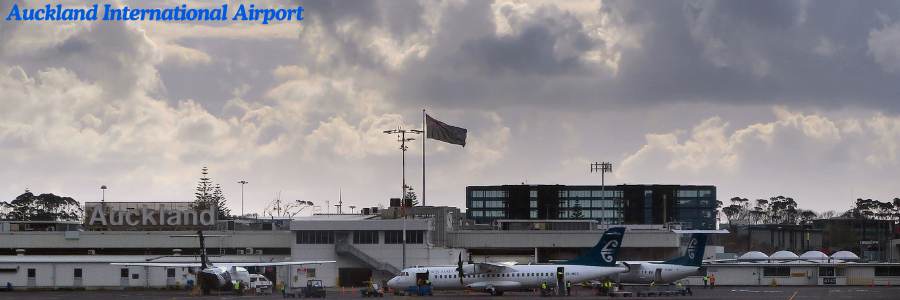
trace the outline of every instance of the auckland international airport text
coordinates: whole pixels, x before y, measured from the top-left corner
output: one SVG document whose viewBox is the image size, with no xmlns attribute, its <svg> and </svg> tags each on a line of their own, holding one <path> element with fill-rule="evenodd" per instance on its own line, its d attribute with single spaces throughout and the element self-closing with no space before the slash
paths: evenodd
<svg viewBox="0 0 900 300">
<path fill-rule="evenodd" d="M 128 5 L 120 9 L 108 4 L 103 5 L 103 9 L 99 9 L 96 3 L 88 9 L 81 8 L 77 9 L 64 8 L 60 3 L 55 6 L 48 5 L 40 8 L 20 8 L 15 3 L 5 20 L 22 21 L 32 21 L 87 20 L 91 21 L 98 20 L 98 10 L 103 12 L 101 20 L 108 21 L 136 21 L 140 20 L 163 21 L 228 21 L 228 4 L 223 4 L 221 8 L 205 9 L 188 9 L 186 4 L 170 9 L 161 9 L 157 8 L 147 9 L 129 9 Z M 304 10 L 300 5 L 295 9 L 260 9 L 251 4 L 245 8 L 244 4 L 240 4 L 230 21 L 253 21 L 262 20 L 261 24 L 269 24 L 269 21 L 298 21 L 303 20 L 301 15 Z"/>
</svg>

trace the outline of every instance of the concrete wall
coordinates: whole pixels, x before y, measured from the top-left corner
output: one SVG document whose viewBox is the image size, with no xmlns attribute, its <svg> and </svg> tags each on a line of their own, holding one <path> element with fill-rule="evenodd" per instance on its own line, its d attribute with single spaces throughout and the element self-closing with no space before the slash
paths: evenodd
<svg viewBox="0 0 900 300">
<path fill-rule="evenodd" d="M 189 273 L 187 268 L 175 267 L 175 277 L 167 277 L 167 268 L 161 267 L 132 267 L 111 265 L 110 262 L 143 262 L 159 256 L 147 256 L 139 259 L 134 256 L 123 256 L 119 259 L 115 256 L 84 256 L 84 261 L 77 261 L 78 257 L 61 258 L 63 256 L 36 256 L 22 257 L 3 257 L 0 261 L 0 269 L 19 269 L 15 272 L 0 272 L 0 285 L 10 282 L 15 288 L 29 287 L 28 269 L 35 269 L 34 288 L 68 288 L 81 286 L 92 289 L 99 288 L 110 288 L 115 289 L 127 287 L 164 287 L 178 283 L 182 285 L 195 277 Z M 247 261 L 248 256 L 228 256 L 218 258 L 217 261 Z M 253 256 L 254 261 L 281 260 L 285 257 Z M 74 269 L 82 269 L 81 285 L 77 284 Z M 129 275 L 122 285 L 121 269 L 129 269 Z M 137 278 L 132 277 L 137 273 Z"/>
<path fill-rule="evenodd" d="M 110 231 L 106 232 L 90 231 L 79 232 L 75 231 L 75 238 L 66 238 L 66 232 L 0 232 L 0 238 L 3 242 L 2 247 L 27 248 L 69 248 L 84 249 L 86 254 L 88 249 L 116 248 L 157 248 L 161 247 L 182 248 L 199 248 L 199 241 L 195 238 L 173 238 L 172 235 L 186 235 L 192 233 L 181 231 L 130 231 Z M 203 234 L 208 235 L 227 235 L 223 237 L 207 237 L 206 244 L 208 248 L 288 248 L 294 241 L 290 231 L 210 231 Z"/>
</svg>

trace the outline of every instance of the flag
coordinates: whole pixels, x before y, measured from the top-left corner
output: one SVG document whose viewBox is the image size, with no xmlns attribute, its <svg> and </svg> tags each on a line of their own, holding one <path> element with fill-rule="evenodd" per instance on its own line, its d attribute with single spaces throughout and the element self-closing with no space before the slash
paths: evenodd
<svg viewBox="0 0 900 300">
<path fill-rule="evenodd" d="M 466 143 L 467 130 L 466 129 L 449 125 L 435 119 L 426 114 L 427 134 L 427 138 L 435 139 L 449 143 L 460 145 L 464 147 Z"/>
</svg>

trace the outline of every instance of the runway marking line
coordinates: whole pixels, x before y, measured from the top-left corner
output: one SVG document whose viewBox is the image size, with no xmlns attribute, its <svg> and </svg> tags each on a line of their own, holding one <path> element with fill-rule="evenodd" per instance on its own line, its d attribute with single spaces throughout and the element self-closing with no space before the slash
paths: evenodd
<svg viewBox="0 0 900 300">
<path fill-rule="evenodd" d="M 798 291 L 794 291 L 796 292 L 787 300 L 793 300 L 796 295 L 797 295 Z"/>
</svg>

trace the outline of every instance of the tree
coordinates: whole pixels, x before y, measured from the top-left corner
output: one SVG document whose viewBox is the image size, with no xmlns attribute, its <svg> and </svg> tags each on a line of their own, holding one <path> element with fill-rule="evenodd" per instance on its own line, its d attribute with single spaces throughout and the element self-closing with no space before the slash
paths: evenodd
<svg viewBox="0 0 900 300">
<path fill-rule="evenodd" d="M 193 210 L 200 211 L 216 207 L 217 211 L 217 218 L 220 220 L 228 219 L 230 216 L 230 210 L 225 205 L 226 200 L 221 190 L 221 188 L 217 183 L 214 187 L 208 175 L 208 168 L 203 167 L 202 172 L 202 176 L 199 181 L 197 189 L 195 193 L 196 198 L 193 204 L 190 206 Z"/>
<path fill-rule="evenodd" d="M 83 209 L 79 202 L 70 197 L 61 197 L 50 193 L 37 196 L 26 190 L 26 192 L 19 196 L 9 204 L 3 203 L 9 207 L 10 211 L 7 217 L 13 220 L 26 221 L 81 221 L 83 214 Z"/>
<path fill-rule="evenodd" d="M 573 205 L 571 219 L 574 219 L 579 220 L 584 218 L 582 207 L 579 200 L 576 199 L 574 204 Z"/>
<path fill-rule="evenodd" d="M 406 193 L 404 201 L 404 205 L 405 204 L 407 200 L 411 202 L 411 206 L 418 206 L 419 203 L 417 199 L 417 196 L 413 190 L 412 192 L 412 188 L 409 188 L 409 189 Z"/>
</svg>

